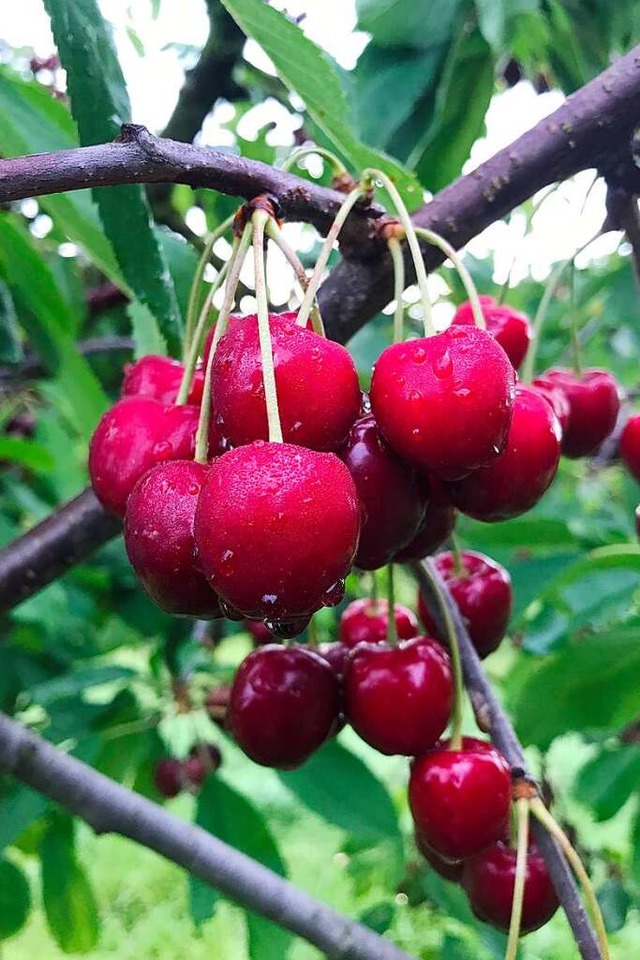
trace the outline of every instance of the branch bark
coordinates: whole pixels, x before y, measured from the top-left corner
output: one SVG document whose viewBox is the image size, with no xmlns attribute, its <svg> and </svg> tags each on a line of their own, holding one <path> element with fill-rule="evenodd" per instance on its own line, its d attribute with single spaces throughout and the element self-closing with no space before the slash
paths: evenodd
<svg viewBox="0 0 640 960">
<path fill-rule="evenodd" d="M 156 804 L 118 784 L 30 732 L 4 714 L 0 714 L 0 771 L 11 775 L 83 819 L 99 834 L 112 831 L 155 851 L 206 882 L 245 908 L 253 910 L 312 943 L 333 960 L 411 960 L 410 956 L 369 929 L 342 916 L 260 864 L 219 840 L 201 828 L 181 821 Z"/>
</svg>

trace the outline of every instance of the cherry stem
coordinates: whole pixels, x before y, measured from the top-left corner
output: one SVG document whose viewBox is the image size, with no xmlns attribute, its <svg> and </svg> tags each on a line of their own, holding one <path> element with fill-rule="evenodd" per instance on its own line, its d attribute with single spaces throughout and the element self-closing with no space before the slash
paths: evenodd
<svg viewBox="0 0 640 960">
<path fill-rule="evenodd" d="M 387 598 L 388 602 L 387 621 L 387 643 L 391 646 L 397 646 L 398 640 L 397 628 L 395 610 L 395 593 L 394 570 L 394 565 L 390 562 L 387 566 Z"/>
<path fill-rule="evenodd" d="M 402 341 L 404 336 L 404 315 L 403 296 L 405 285 L 405 272 L 404 259 L 400 242 L 396 237 L 390 237 L 387 243 L 390 254 L 393 262 L 394 274 L 394 297 L 395 301 L 393 342 L 398 343 Z"/>
<path fill-rule="evenodd" d="M 457 579 L 461 579 L 466 578 L 467 573 L 463 563 L 458 539 L 456 535 L 452 533 L 450 537 L 453 557 L 453 569 Z"/>
<path fill-rule="evenodd" d="M 306 156 L 311 155 L 316 155 L 328 161 L 332 167 L 334 176 L 340 176 L 347 173 L 347 169 L 339 158 L 330 151 L 324 148 L 315 146 L 303 147 L 293 152 L 283 163 L 280 169 L 284 171 L 288 170 Z"/>
<path fill-rule="evenodd" d="M 318 647 L 318 636 L 317 623 L 313 615 L 308 626 L 308 645 L 312 647 Z"/>
<path fill-rule="evenodd" d="M 370 576 L 370 597 L 374 604 L 377 604 L 379 594 L 378 587 L 378 583 L 375 571 L 371 571 Z"/>
<path fill-rule="evenodd" d="M 214 297 L 224 281 L 229 271 L 230 259 L 222 267 L 211 285 L 204 302 L 194 331 L 191 338 L 190 348 L 185 359 L 185 367 L 178 395 L 176 401 L 176 405 L 182 405 L 186 403 L 197 362 L 201 349 Z"/>
<path fill-rule="evenodd" d="M 504 960 L 516 960 L 521 926 L 523 901 L 527 869 L 529 824 L 529 816 L 530 810 L 528 798 L 519 798 L 515 803 L 517 819 L 517 840 L 516 863 L 511 913 L 507 945 Z"/>
<path fill-rule="evenodd" d="M 573 365 L 575 373 L 579 377 L 582 371 L 580 356 L 580 350 L 579 333 L 577 321 L 576 301 L 575 292 L 575 259 L 571 262 L 569 283 L 570 289 L 570 310 L 571 332 L 571 338 Z"/>
<path fill-rule="evenodd" d="M 264 256 L 265 232 L 266 225 L 270 218 L 266 212 L 258 209 L 252 214 L 255 285 L 263 383 L 267 414 L 269 442 L 282 443 L 283 437 L 279 411 L 275 377 L 272 343 L 269 322 L 268 302 Z"/>
<path fill-rule="evenodd" d="M 311 312 L 318 288 L 326 267 L 335 242 L 354 205 L 367 193 L 366 187 L 359 185 L 347 195 L 334 220 L 326 236 L 304 294 L 303 300 L 298 313 L 297 324 L 304 327 Z"/>
<path fill-rule="evenodd" d="M 462 743 L 461 729 L 462 725 L 462 714 L 464 690 L 462 666 L 456 630 L 450 610 L 439 578 L 431 568 L 429 564 L 423 564 L 422 572 L 429 581 L 433 597 L 437 603 L 441 620 L 444 625 L 452 664 L 454 683 L 454 702 L 451 723 L 450 750 L 459 750 Z M 451 603 L 455 602 L 451 597 Z"/>
<path fill-rule="evenodd" d="M 415 233 L 442 251 L 453 264 L 458 273 L 463 284 L 472 309 L 475 325 L 480 329 L 486 329 L 486 323 L 475 284 L 469 272 L 454 247 L 438 234 L 426 228 L 416 227 Z"/>
<path fill-rule="evenodd" d="M 293 248 L 289 245 L 278 225 L 274 219 L 270 218 L 266 223 L 265 234 L 272 240 L 281 251 L 294 272 L 304 295 L 309 284 L 309 280 L 304 267 Z M 317 301 L 314 297 L 311 309 L 311 316 L 313 331 L 325 337 L 324 327 Z"/>
<path fill-rule="evenodd" d="M 428 289 L 427 275 L 415 228 L 400 194 L 391 179 L 382 171 L 375 169 L 366 169 L 363 175 L 363 182 L 376 181 L 380 182 L 391 198 L 398 218 L 404 229 L 416 272 L 416 279 L 420 292 L 423 311 L 424 332 L 426 337 L 435 335 L 436 331 L 433 323 L 431 302 Z"/>
<path fill-rule="evenodd" d="M 214 356 L 219 342 L 226 330 L 233 305 L 241 271 L 250 245 L 252 229 L 248 223 L 240 238 L 234 238 L 232 254 L 229 260 L 229 270 L 226 278 L 224 300 L 220 310 L 214 332 L 206 368 L 200 412 L 196 436 L 195 461 L 206 464 L 208 456 L 208 439 L 211 408 L 211 381 Z"/>
<path fill-rule="evenodd" d="M 586 870 L 579 856 L 566 835 L 539 797 L 530 801 L 531 812 L 547 831 L 557 842 L 581 885 L 594 925 L 603 960 L 610 960 L 610 956 L 605 926 L 600 907 L 593 886 Z"/>
<path fill-rule="evenodd" d="M 218 239 L 232 227 L 235 214 L 226 219 L 212 232 L 207 241 L 196 268 L 190 290 L 185 328 L 185 335 L 183 351 L 183 360 L 186 362 L 190 352 L 194 334 L 198 302 L 200 297 L 200 290 L 205 270 L 210 261 L 213 248 Z"/>
</svg>

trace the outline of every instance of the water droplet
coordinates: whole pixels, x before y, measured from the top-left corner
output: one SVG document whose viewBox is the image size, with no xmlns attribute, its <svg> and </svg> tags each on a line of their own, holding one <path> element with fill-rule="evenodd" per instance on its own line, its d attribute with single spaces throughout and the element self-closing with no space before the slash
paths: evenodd
<svg viewBox="0 0 640 960">
<path fill-rule="evenodd" d="M 427 358 L 427 351 L 422 347 L 418 346 L 413 349 L 413 361 L 417 364 L 421 364 L 425 362 Z"/>
<path fill-rule="evenodd" d="M 409 392 L 408 399 L 413 402 L 417 402 L 422 399 L 422 395 L 418 390 L 413 390 Z"/>
<path fill-rule="evenodd" d="M 454 391 L 454 396 L 460 398 L 465 398 L 471 396 L 471 390 L 467 388 L 460 388 Z"/>
<path fill-rule="evenodd" d="M 172 453 L 172 445 L 167 439 L 158 441 L 153 447 L 152 450 L 153 455 L 160 457 Z"/>
<path fill-rule="evenodd" d="M 199 483 L 193 482 L 189 484 L 187 492 L 191 496 L 198 496 L 201 489 Z"/>
<path fill-rule="evenodd" d="M 345 584 L 344 580 L 340 579 L 333 584 L 324 594 L 322 597 L 322 605 L 329 607 L 336 606 L 343 599 L 345 591 Z"/>
<path fill-rule="evenodd" d="M 441 357 L 434 361 L 433 366 L 433 371 L 436 377 L 440 379 L 444 379 L 450 377 L 453 373 L 453 362 L 448 350 L 445 350 L 441 356 Z"/>
<path fill-rule="evenodd" d="M 301 616 L 303 617 L 292 618 L 288 620 L 269 620 L 265 621 L 265 626 L 277 637 L 281 639 L 291 639 L 301 634 L 308 624 L 311 618 L 310 616 Z"/>
</svg>

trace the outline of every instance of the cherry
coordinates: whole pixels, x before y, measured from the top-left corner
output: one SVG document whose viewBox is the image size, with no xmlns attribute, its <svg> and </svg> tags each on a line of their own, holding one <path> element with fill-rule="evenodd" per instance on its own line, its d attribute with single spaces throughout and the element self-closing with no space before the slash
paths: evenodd
<svg viewBox="0 0 640 960">
<path fill-rule="evenodd" d="M 342 613 L 339 630 L 339 640 L 346 648 L 352 648 L 361 643 L 377 644 L 386 642 L 388 632 L 389 608 L 388 601 L 383 599 L 363 598 L 351 602 Z M 410 639 L 418 635 L 419 631 L 418 621 L 414 613 L 408 608 L 400 604 L 394 604 L 396 631 L 399 639 Z"/>
<path fill-rule="evenodd" d="M 636 480 L 640 481 L 640 415 L 636 415 L 629 418 L 623 429 L 620 439 L 619 451 L 621 459 L 631 474 Z"/>
<path fill-rule="evenodd" d="M 434 475 L 430 475 L 429 479 L 423 478 L 423 483 L 428 485 L 430 491 L 425 512 L 416 534 L 412 541 L 395 554 L 394 561 L 400 563 L 407 563 L 420 560 L 436 551 L 447 541 L 453 532 L 456 520 L 456 512 L 447 494 L 444 484 Z"/>
<path fill-rule="evenodd" d="M 94 492 L 105 509 L 120 516 L 124 516 L 127 499 L 136 483 L 145 472 L 159 462 L 180 459 L 192 459 L 195 449 L 195 436 L 199 414 L 198 408 L 190 405 L 179 406 L 167 406 L 151 398 L 134 396 L 121 399 L 103 415 L 91 439 L 89 451 L 89 472 Z"/>
<path fill-rule="evenodd" d="M 349 652 L 349 648 L 340 642 L 320 644 L 317 648 L 318 654 L 326 660 L 332 668 L 339 681 L 342 681 L 346 667 L 346 662 Z"/>
<path fill-rule="evenodd" d="M 339 685 L 331 666 L 319 654 L 300 646 L 286 647 L 274 644 L 259 648 L 247 656 L 240 666 L 233 681 L 227 717 L 227 725 L 241 749 L 256 763 L 281 769 L 292 769 L 301 765 L 331 735 L 339 713 Z"/>
<path fill-rule="evenodd" d="M 216 324 L 214 323 L 205 340 L 203 351 L 202 365 L 205 372 L 207 366 L 212 342 L 215 332 Z M 241 315 L 229 315 L 227 331 L 231 329 L 239 323 L 241 323 L 246 318 Z M 283 319 L 297 321 L 297 312 L 290 311 L 286 311 L 278 315 Z M 306 325 L 307 329 L 312 329 L 312 324 L 311 317 L 309 317 Z"/>
<path fill-rule="evenodd" d="M 355 364 L 346 348 L 296 324 L 294 314 L 269 315 L 279 412 L 285 441 L 321 451 L 334 451 L 345 439 L 359 412 L 361 397 Z M 257 315 L 250 315 L 236 321 L 219 342 L 212 366 L 213 419 L 234 447 L 269 437 L 264 392 Z"/>
<path fill-rule="evenodd" d="M 480 301 L 483 315 L 485 319 L 487 330 L 506 352 L 515 370 L 518 370 L 523 361 L 532 338 L 529 320 L 526 315 L 504 304 L 499 304 L 492 296 L 480 295 Z M 471 304 L 467 301 L 459 305 L 451 324 L 474 325 L 474 318 Z"/>
<path fill-rule="evenodd" d="M 419 851 L 432 868 L 442 877 L 452 882 L 457 883 L 462 879 L 463 869 L 463 862 L 458 860 L 450 860 L 441 856 L 429 847 L 427 843 L 416 832 L 415 837 L 415 842 Z"/>
<path fill-rule="evenodd" d="M 421 490 L 417 473 L 390 450 L 382 438 L 372 415 L 367 415 L 355 423 L 344 446 L 339 450 L 339 455 L 348 468 L 354 480 L 362 508 L 362 522 L 360 539 L 355 561 L 357 567 L 367 570 L 374 570 L 389 563 L 395 553 L 414 538 L 425 511 L 426 499 Z"/>
<path fill-rule="evenodd" d="M 157 789 L 161 795 L 167 798 L 172 798 L 178 795 L 183 789 L 182 762 L 174 758 L 164 758 L 156 763 L 154 771 L 154 782 Z"/>
<path fill-rule="evenodd" d="M 474 914 L 480 919 L 506 932 L 509 928 L 514 887 L 515 883 L 516 851 L 503 841 L 499 841 L 463 863 L 462 884 L 468 896 Z M 559 902 L 544 860 L 535 844 L 531 843 L 528 848 L 522 910 L 521 934 L 526 934 L 544 925 L 556 912 Z"/>
<path fill-rule="evenodd" d="M 274 621 L 308 616 L 323 605 L 332 606 L 342 598 L 343 580 L 349 570 L 356 552 L 360 521 L 357 494 L 350 473 L 335 454 L 320 453 L 291 444 L 258 442 L 232 450 L 213 462 L 202 489 L 196 512 L 194 530 L 200 565 L 215 591 L 246 618 Z"/>
<path fill-rule="evenodd" d="M 564 430 L 562 440 L 562 453 L 569 458 L 577 458 L 591 455 L 612 431 L 615 425 L 620 405 L 619 389 L 616 381 L 607 371 L 595 369 L 586 370 L 579 374 L 563 369 L 551 369 L 536 379 L 536 384 L 559 389 L 564 393 L 568 401 L 570 411 L 568 424 Z"/>
<path fill-rule="evenodd" d="M 222 758 L 219 748 L 214 744 L 208 743 L 195 744 L 191 750 L 189 756 L 183 763 L 183 776 L 186 782 L 196 788 L 201 786 L 209 773 L 215 772 L 221 766 Z"/>
<path fill-rule="evenodd" d="M 231 686 L 226 684 L 221 684 L 208 690 L 205 698 L 204 705 L 205 709 L 211 720 L 220 726 L 224 727 L 228 706 Z"/>
<path fill-rule="evenodd" d="M 122 396 L 146 396 L 167 404 L 173 403 L 177 399 L 184 372 L 184 366 L 179 362 L 166 356 L 148 355 L 141 358 L 134 363 L 126 365 L 122 388 Z M 187 404 L 200 405 L 204 383 L 204 372 L 200 369 L 196 369 L 187 398 Z"/>
<path fill-rule="evenodd" d="M 465 622 L 471 639 L 480 657 L 484 658 L 496 649 L 506 632 L 510 616 L 512 603 L 511 579 L 507 570 L 489 557 L 469 551 L 462 551 L 460 555 L 462 571 L 456 569 L 455 555 L 451 552 L 441 553 L 435 559 L 436 568 L 449 589 Z M 418 600 L 419 615 L 427 630 L 434 636 L 439 636 L 436 624 L 423 597 L 419 593 Z"/>
<path fill-rule="evenodd" d="M 409 785 L 409 803 L 418 834 L 435 852 L 449 859 L 465 859 L 504 837 L 508 824 L 511 794 L 511 780 L 509 766 L 500 753 L 490 743 L 465 736 L 460 749 L 452 750 L 446 741 L 413 762 Z"/>
<path fill-rule="evenodd" d="M 569 402 L 566 394 L 562 389 L 547 382 L 544 377 L 534 379 L 531 384 L 531 389 L 543 396 L 550 404 L 560 424 L 563 435 L 566 430 L 569 422 L 570 412 Z"/>
<path fill-rule="evenodd" d="M 262 621 L 256 620 L 246 620 L 244 625 L 248 633 L 250 634 L 257 645 L 262 645 L 274 642 L 274 634 Z"/>
<path fill-rule="evenodd" d="M 453 503 L 464 513 L 476 519 L 487 521 L 499 521 L 518 516 L 532 508 L 547 490 L 556 473 L 560 456 L 561 431 L 559 423 L 548 401 L 530 388 L 518 386 L 513 416 L 505 451 L 493 463 L 476 471 L 472 475 L 448 484 L 448 493 Z"/>
<path fill-rule="evenodd" d="M 512 412 L 515 386 L 515 373 L 506 354 L 490 334 L 474 327 L 454 326 L 440 334 L 392 345 L 384 350 L 374 367 L 370 396 L 373 413 L 386 440 L 399 455 L 424 469 L 438 472 L 449 478 L 463 475 L 493 460 L 504 448 Z"/>
<path fill-rule="evenodd" d="M 207 474 L 207 467 L 194 461 L 178 460 L 156 465 L 139 480 L 128 499 L 124 527 L 124 540 L 129 559 L 147 593 L 156 604 L 168 613 L 205 619 L 221 617 L 221 613 L 217 597 L 202 574 L 194 565 L 194 549 L 193 528 L 195 512 L 201 488 Z"/>
<path fill-rule="evenodd" d="M 360 737 L 382 753 L 413 756 L 423 753 L 434 745 L 448 724 L 453 704 L 454 692 L 451 666 L 448 654 L 438 642 L 424 637 L 418 637 L 391 647 L 375 644 L 360 645 L 351 652 L 346 662 L 344 686 L 345 715 Z"/>
</svg>

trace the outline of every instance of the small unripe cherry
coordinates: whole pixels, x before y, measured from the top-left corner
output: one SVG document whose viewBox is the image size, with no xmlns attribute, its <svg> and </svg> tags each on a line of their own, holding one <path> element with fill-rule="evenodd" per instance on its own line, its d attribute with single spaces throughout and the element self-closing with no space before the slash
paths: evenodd
<svg viewBox="0 0 640 960">
<path fill-rule="evenodd" d="M 386 599 L 361 598 L 350 603 L 342 613 L 339 629 L 339 641 L 348 648 L 352 648 L 361 643 L 383 643 L 387 640 L 389 615 L 389 605 Z M 396 630 L 397 637 L 401 640 L 418 636 L 419 626 L 416 615 L 406 606 L 396 603 L 394 607 Z"/>
<path fill-rule="evenodd" d="M 479 298 L 487 330 L 506 352 L 515 370 L 518 370 L 523 361 L 532 338 L 532 333 L 528 317 L 524 314 L 505 304 L 499 304 L 492 296 L 482 295 Z M 451 324 L 473 325 L 475 321 L 470 301 L 466 301 L 458 307 Z"/>
<path fill-rule="evenodd" d="M 162 796 L 166 798 L 172 798 L 178 795 L 182 790 L 184 786 L 182 771 L 182 764 L 180 760 L 173 758 L 164 758 L 157 762 L 154 769 L 154 782 L 157 789 Z"/>
</svg>

